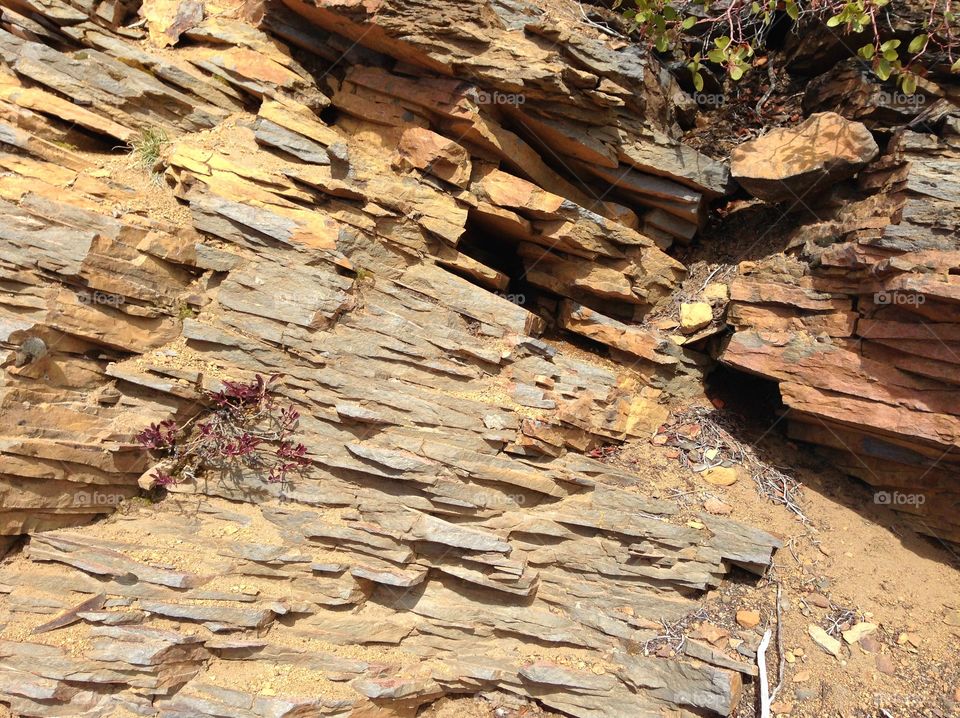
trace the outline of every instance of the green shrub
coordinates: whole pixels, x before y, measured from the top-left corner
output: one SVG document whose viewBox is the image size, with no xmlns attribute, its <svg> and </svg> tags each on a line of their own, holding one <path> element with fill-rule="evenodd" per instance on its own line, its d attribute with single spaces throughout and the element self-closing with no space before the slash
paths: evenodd
<svg viewBox="0 0 960 718">
<path fill-rule="evenodd" d="M 837 31 L 850 38 L 865 33 L 870 41 L 856 49 L 856 53 L 882 81 L 894 77 L 905 93 L 913 94 L 922 71 L 922 58 L 935 54 L 944 54 L 951 63 L 951 72 L 960 73 L 960 23 L 951 8 L 951 0 L 920 0 L 925 20 L 905 47 L 890 31 L 897 13 L 891 0 L 725 0 L 618 0 L 618 5 L 629 6 L 623 14 L 651 47 L 662 53 L 672 50 L 685 59 L 697 92 L 705 86 L 702 71 L 706 62 L 721 67 L 732 80 L 739 80 L 751 66 L 751 59 L 779 13 L 784 13 L 795 23 L 820 22 L 826 31 Z"/>
</svg>

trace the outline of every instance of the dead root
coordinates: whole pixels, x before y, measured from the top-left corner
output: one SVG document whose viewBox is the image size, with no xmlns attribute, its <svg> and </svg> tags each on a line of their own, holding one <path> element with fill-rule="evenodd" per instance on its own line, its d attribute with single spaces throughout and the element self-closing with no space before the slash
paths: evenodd
<svg viewBox="0 0 960 718">
<path fill-rule="evenodd" d="M 801 507 L 802 487 L 798 481 L 779 467 L 769 464 L 758 455 L 754 445 L 747 445 L 736 438 L 733 432 L 738 431 L 742 425 L 739 419 L 732 413 L 700 406 L 696 406 L 673 415 L 671 423 L 663 426 L 653 440 L 655 444 L 675 447 L 681 450 L 678 459 L 681 464 L 698 473 L 714 467 L 740 465 L 750 473 L 760 495 L 777 505 L 784 506 L 806 525 L 811 523 Z"/>
</svg>

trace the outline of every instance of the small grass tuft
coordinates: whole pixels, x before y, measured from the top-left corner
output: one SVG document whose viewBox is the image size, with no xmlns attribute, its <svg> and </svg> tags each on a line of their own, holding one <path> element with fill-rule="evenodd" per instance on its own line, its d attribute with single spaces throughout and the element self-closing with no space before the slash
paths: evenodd
<svg viewBox="0 0 960 718">
<path fill-rule="evenodd" d="M 196 314 L 192 307 L 187 302 L 179 302 L 176 307 L 177 316 L 181 321 L 187 318 L 193 318 Z"/>
<path fill-rule="evenodd" d="M 148 128 L 141 131 L 139 137 L 132 139 L 128 144 L 131 154 L 135 156 L 137 165 L 151 171 L 163 152 L 165 146 L 169 143 L 169 139 L 165 131 L 161 128 Z"/>
</svg>

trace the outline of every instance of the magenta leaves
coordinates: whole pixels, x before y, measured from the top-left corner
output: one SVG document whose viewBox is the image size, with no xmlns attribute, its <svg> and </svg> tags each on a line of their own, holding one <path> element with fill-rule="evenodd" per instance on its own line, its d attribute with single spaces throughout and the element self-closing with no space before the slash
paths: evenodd
<svg viewBox="0 0 960 718">
<path fill-rule="evenodd" d="M 301 443 L 294 444 L 290 441 L 283 441 L 277 451 L 277 456 L 281 459 L 271 470 L 268 480 L 272 482 L 280 482 L 284 481 L 288 471 L 299 469 L 309 463 L 305 457 L 306 453 L 306 447 Z"/>
<path fill-rule="evenodd" d="M 157 470 L 154 475 L 156 485 L 165 487 L 176 483 L 175 478 L 165 471 L 161 470 Z"/>
<path fill-rule="evenodd" d="M 271 387 L 278 379 L 278 375 L 273 375 L 266 382 L 261 375 L 256 375 L 255 380 L 248 384 L 230 381 L 223 381 L 224 389 L 216 393 L 210 395 L 215 404 L 219 407 L 244 408 L 264 404 L 268 399 L 268 393 Z"/>
<path fill-rule="evenodd" d="M 305 445 L 295 441 L 293 436 L 299 424 L 300 414 L 293 406 L 278 407 L 272 392 L 280 376 L 275 375 L 265 379 L 258 374 L 251 383 L 224 381 L 221 391 L 206 393 L 211 411 L 191 429 L 188 422 L 181 429 L 173 419 L 154 424 L 140 432 L 136 438 L 145 448 L 164 457 L 164 470 L 158 469 L 154 475 L 155 485 L 168 486 L 183 480 L 191 480 L 211 470 L 236 480 L 246 470 L 258 473 L 272 483 L 286 483 L 291 472 L 302 472 L 310 463 Z"/>
<path fill-rule="evenodd" d="M 173 448 L 175 444 L 178 430 L 175 420 L 165 420 L 158 424 L 151 423 L 149 427 L 141 431 L 136 437 L 137 441 L 141 443 L 145 448 L 152 450 L 169 450 Z"/>
</svg>

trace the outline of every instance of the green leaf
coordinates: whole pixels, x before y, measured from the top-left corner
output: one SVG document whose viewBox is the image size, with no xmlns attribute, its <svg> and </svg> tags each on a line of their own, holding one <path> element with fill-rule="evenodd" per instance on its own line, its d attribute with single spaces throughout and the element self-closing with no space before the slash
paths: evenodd
<svg viewBox="0 0 960 718">
<path fill-rule="evenodd" d="M 697 22 L 697 18 L 693 16 L 689 16 L 683 20 L 682 24 L 683 30 L 688 30 L 692 28 Z"/>
<path fill-rule="evenodd" d="M 744 73 L 744 68 L 738 65 L 734 65 L 729 71 L 730 76 L 735 82 L 741 79 Z"/>
<path fill-rule="evenodd" d="M 729 46 L 731 42 L 731 38 L 727 36 L 722 36 L 715 39 L 715 44 L 719 49 L 724 50 Z"/>
<path fill-rule="evenodd" d="M 661 34 L 656 38 L 655 45 L 657 51 L 662 52 L 666 52 L 669 46 L 668 39 L 666 35 Z"/>
<path fill-rule="evenodd" d="M 912 73 L 902 75 L 902 88 L 904 93 L 908 95 L 913 95 L 917 88 L 917 77 Z"/>
<path fill-rule="evenodd" d="M 835 27 L 839 26 L 842 22 L 842 18 L 840 15 L 836 15 L 829 18 L 826 23 L 827 27 Z"/>
<path fill-rule="evenodd" d="M 886 81 L 891 75 L 892 71 L 892 67 L 889 61 L 884 58 L 881 58 L 878 63 L 875 72 L 880 79 Z"/>
<path fill-rule="evenodd" d="M 858 55 L 866 60 L 870 60 L 874 57 L 875 50 L 874 45 L 868 44 L 858 49 Z"/>
<path fill-rule="evenodd" d="M 893 62 L 897 60 L 899 56 L 898 51 L 894 49 L 892 50 L 888 50 L 882 53 L 883 58 L 891 62 Z"/>
<path fill-rule="evenodd" d="M 786 4 L 786 12 L 790 19 L 796 21 L 799 17 L 799 9 L 796 3 L 789 0 Z"/>
<path fill-rule="evenodd" d="M 928 35 L 926 34 L 920 34 L 913 39 L 910 43 L 908 47 L 908 52 L 912 54 L 919 52 L 925 45 L 927 41 Z"/>
<path fill-rule="evenodd" d="M 881 44 L 880 51 L 885 51 L 898 48 L 902 42 L 897 39 L 891 39 Z"/>
<path fill-rule="evenodd" d="M 702 74 L 698 72 L 693 72 L 693 84 L 697 92 L 702 92 L 704 85 L 704 80 Z"/>
<path fill-rule="evenodd" d="M 719 64 L 725 62 L 726 58 L 725 54 L 722 50 L 716 49 L 712 49 L 707 54 L 707 58 L 711 61 Z"/>
</svg>

